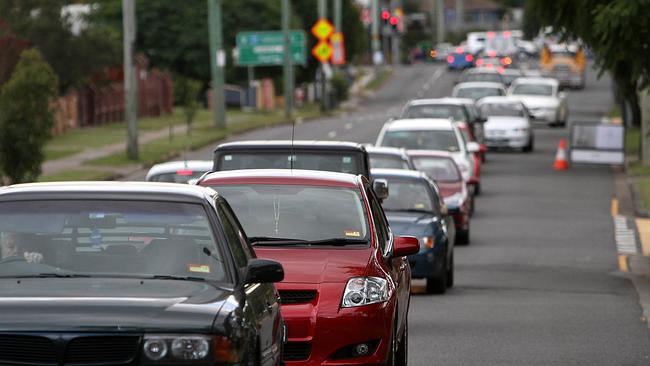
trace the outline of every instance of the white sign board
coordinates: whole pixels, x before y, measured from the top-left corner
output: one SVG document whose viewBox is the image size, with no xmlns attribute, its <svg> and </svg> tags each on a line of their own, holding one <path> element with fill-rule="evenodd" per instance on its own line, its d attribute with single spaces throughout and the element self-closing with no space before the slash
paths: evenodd
<svg viewBox="0 0 650 366">
<path fill-rule="evenodd" d="M 577 122 L 572 124 L 571 129 L 570 159 L 572 163 L 607 164 L 605 165 L 619 164 L 623 164 L 625 156 L 624 151 L 624 126 L 611 124 L 593 123 Z"/>
</svg>

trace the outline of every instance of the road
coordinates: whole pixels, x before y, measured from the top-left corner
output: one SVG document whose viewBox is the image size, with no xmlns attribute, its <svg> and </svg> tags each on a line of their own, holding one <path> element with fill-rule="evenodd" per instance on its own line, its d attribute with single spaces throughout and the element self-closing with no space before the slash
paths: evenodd
<svg viewBox="0 0 650 366">
<path fill-rule="evenodd" d="M 469 247 L 456 247 L 456 286 L 443 296 L 413 295 L 410 311 L 409 361 L 411 365 L 650 365 L 650 334 L 643 320 L 635 289 L 627 278 L 618 272 L 616 251 L 610 205 L 613 194 L 613 173 L 609 167 L 574 166 L 568 171 L 553 171 L 552 164 L 559 139 L 568 137 L 568 129 L 536 128 L 536 149 L 532 154 L 512 153 L 490 153 L 483 174 L 483 194 L 477 198 L 477 208 L 472 223 L 472 242 Z M 439 97 L 448 96 L 458 75 L 438 66 L 421 65 L 397 68 L 387 85 L 357 111 L 348 115 L 321 119 L 296 125 L 295 139 L 325 139 L 373 142 L 384 121 L 399 112 L 405 101 L 417 97 Z M 609 79 L 596 80 L 596 71 L 590 71 L 586 90 L 569 92 L 570 120 L 598 120 L 607 112 L 612 103 Z M 290 139 L 290 125 L 243 133 L 235 139 Z M 188 155 L 190 159 L 209 159 L 211 147 Z"/>
</svg>

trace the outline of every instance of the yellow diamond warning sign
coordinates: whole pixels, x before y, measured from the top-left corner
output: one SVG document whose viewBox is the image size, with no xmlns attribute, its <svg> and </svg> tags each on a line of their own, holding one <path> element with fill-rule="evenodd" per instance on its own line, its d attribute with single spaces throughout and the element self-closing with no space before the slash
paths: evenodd
<svg viewBox="0 0 650 366">
<path fill-rule="evenodd" d="M 312 48 L 312 55 L 322 63 L 327 62 L 330 58 L 332 55 L 333 50 L 330 44 L 324 41 L 320 41 L 317 45 Z"/>
<path fill-rule="evenodd" d="M 311 33 L 317 38 L 321 41 L 327 39 L 331 35 L 334 30 L 333 26 L 327 19 L 321 18 L 315 23 L 311 29 Z"/>
</svg>

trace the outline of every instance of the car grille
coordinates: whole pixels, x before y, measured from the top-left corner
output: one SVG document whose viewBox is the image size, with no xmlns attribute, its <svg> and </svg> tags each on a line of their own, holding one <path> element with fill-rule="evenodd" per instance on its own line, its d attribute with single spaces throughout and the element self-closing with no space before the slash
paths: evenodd
<svg viewBox="0 0 650 366">
<path fill-rule="evenodd" d="M 280 300 L 281 304 L 299 304 L 308 303 L 312 301 L 316 296 L 316 290 L 280 290 L 279 292 L 280 296 Z"/>
<path fill-rule="evenodd" d="M 284 346 L 284 350 L 283 355 L 284 361 L 299 361 L 308 359 L 310 355 L 311 349 L 311 344 L 308 342 L 287 342 Z"/>
<path fill-rule="evenodd" d="M 81 337 L 73 339 L 69 342 L 66 348 L 64 365 L 89 365 L 101 363 L 101 364 L 122 365 L 131 363 L 135 358 L 139 348 L 140 338 L 137 336 L 95 336 L 91 337 Z"/>
<path fill-rule="evenodd" d="M 140 344 L 140 336 L 80 336 L 76 337 L 67 334 L 61 338 L 59 334 L 50 334 L 43 336 L 0 334 L 0 365 L 12 364 L 17 365 L 51 366 L 62 365 L 78 366 L 107 365 L 115 366 L 132 364 L 137 356 Z"/>
<path fill-rule="evenodd" d="M 11 335 L 0 335 L 0 364 L 18 364 L 41 365 L 57 365 L 57 355 L 54 343 L 49 339 L 45 337 L 33 336 Z"/>
</svg>

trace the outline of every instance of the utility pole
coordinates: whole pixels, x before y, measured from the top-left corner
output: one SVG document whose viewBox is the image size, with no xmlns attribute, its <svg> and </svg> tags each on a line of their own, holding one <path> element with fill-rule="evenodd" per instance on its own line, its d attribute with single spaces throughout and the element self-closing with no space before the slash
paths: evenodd
<svg viewBox="0 0 650 366">
<path fill-rule="evenodd" d="M 375 66 L 375 73 L 378 74 L 378 67 L 382 62 L 380 47 L 379 30 L 379 0 L 372 0 L 371 9 L 371 17 L 372 21 L 371 28 L 371 37 L 372 59 Z"/>
<path fill-rule="evenodd" d="M 462 0 L 456 0 L 456 20 L 457 24 L 456 29 L 458 31 L 462 31 L 464 28 L 464 1 Z"/>
<path fill-rule="evenodd" d="M 285 117 L 291 117 L 293 109 L 293 69 L 291 55 L 289 34 L 290 12 L 290 0 L 282 0 L 282 26 L 284 49 L 284 62 L 283 66 L 284 76 L 284 91 Z"/>
<path fill-rule="evenodd" d="M 444 0 L 435 0 L 437 6 L 436 10 L 437 16 L 437 43 L 440 43 L 444 42 L 445 36 L 445 27 Z"/>
<path fill-rule="evenodd" d="M 342 32 L 342 0 L 334 0 L 334 21 L 335 31 L 338 32 Z"/>
<path fill-rule="evenodd" d="M 321 111 L 327 111 L 329 106 L 329 97 L 327 91 L 327 77 L 325 71 L 325 63 L 322 63 L 320 68 L 321 90 Z M 319 19 L 326 19 L 327 15 L 327 7 L 326 0 L 318 0 L 318 15 Z"/>
<path fill-rule="evenodd" d="M 210 62 L 212 82 L 212 104 L 213 110 L 214 126 L 218 128 L 225 128 L 226 124 L 225 105 L 224 86 L 225 52 L 223 48 L 222 19 L 222 0 L 207 0 L 208 10 L 209 33 L 210 51 Z"/>
<path fill-rule="evenodd" d="M 399 58 L 400 53 L 399 49 L 400 45 L 400 35 L 398 29 L 399 25 L 394 27 L 392 34 L 391 45 L 392 57 L 392 65 L 400 65 L 400 56 Z M 396 9 L 401 7 L 400 0 L 391 0 L 391 12 L 392 16 L 397 16 Z"/>
<path fill-rule="evenodd" d="M 135 0 L 122 0 L 123 24 L 123 54 L 125 109 L 125 115 L 128 127 L 127 134 L 127 155 L 130 160 L 138 160 L 138 135 L 137 112 L 137 94 L 136 71 L 133 57 L 136 34 L 135 11 Z"/>
</svg>

